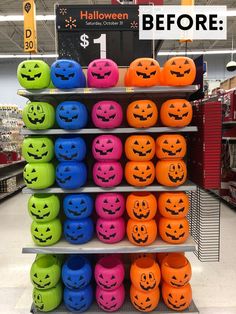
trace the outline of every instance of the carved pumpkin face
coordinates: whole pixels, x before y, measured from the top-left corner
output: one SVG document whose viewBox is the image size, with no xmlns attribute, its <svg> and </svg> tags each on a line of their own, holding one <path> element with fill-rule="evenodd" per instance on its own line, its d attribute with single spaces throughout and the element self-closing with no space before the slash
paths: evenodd
<svg viewBox="0 0 236 314">
<path fill-rule="evenodd" d="M 188 125 L 189 125 L 192 120 L 192 106 L 187 100 L 183 99 L 174 99 L 166 101 L 162 104 L 160 112 L 160 117 L 163 124 L 164 125 L 170 127 L 184 127 Z"/>
<path fill-rule="evenodd" d="M 41 60 L 25 60 L 19 64 L 17 71 L 17 77 L 20 84 L 23 88 L 28 89 L 43 89 L 48 87 L 50 82 L 50 69 L 48 65 L 48 64 Z"/>
<path fill-rule="evenodd" d="M 63 291 L 62 286 L 60 283 L 50 289 L 42 290 L 40 290 L 36 288 L 33 289 L 33 302 L 37 310 L 44 312 L 48 312 L 53 310 L 57 308 L 60 304 L 62 300 Z"/>
<path fill-rule="evenodd" d="M 129 104 L 127 110 L 127 120 L 128 124 L 132 127 L 139 128 L 146 128 L 154 126 L 157 122 L 158 116 L 157 106 L 156 105 L 153 101 L 149 100 L 138 100 Z"/>
<path fill-rule="evenodd" d="M 89 87 L 100 88 L 106 88 L 113 87 L 117 84 L 119 77 L 119 72 L 117 64 L 113 61 L 109 59 L 97 59 L 93 61 L 88 65 L 87 78 Z"/>
<path fill-rule="evenodd" d="M 186 142 L 185 138 L 181 135 L 175 134 L 166 134 L 158 137 L 156 143 L 156 154 L 159 159 L 176 158 L 182 158 L 185 156 L 186 152 Z"/>
<path fill-rule="evenodd" d="M 71 130 L 76 129 L 80 129 L 86 126 L 88 119 L 88 113 L 85 105 L 80 102 L 76 101 L 66 101 L 59 104 L 56 109 L 56 118 L 57 122 L 60 127 L 61 128 Z"/>
<path fill-rule="evenodd" d="M 94 273 L 96 282 L 98 286 L 105 290 L 114 290 L 122 284 L 125 276 L 125 269 L 123 264 L 119 258 L 118 258 L 114 255 L 110 255 L 104 257 L 99 260 L 95 267 L 95 269 Z"/>
<path fill-rule="evenodd" d="M 53 258 L 55 257 L 48 255 L 50 256 L 44 256 L 34 261 L 34 262 L 31 267 L 30 274 L 32 284 L 38 289 L 40 290 L 49 289 L 53 287 L 58 283 L 60 279 L 61 271 L 60 265 L 56 258 Z"/>
<path fill-rule="evenodd" d="M 125 203 L 124 196 L 120 193 L 101 193 L 96 197 L 95 204 L 95 208 L 97 213 L 101 218 L 108 219 L 113 219 L 121 217 L 123 215 L 125 208 Z"/>
<path fill-rule="evenodd" d="M 32 238 L 35 243 L 40 246 L 47 246 L 52 245 L 59 241 L 60 237 L 61 237 L 62 229 L 61 223 L 59 219 L 55 219 L 51 221 L 46 223 L 40 223 L 33 221 L 31 225 L 31 230 Z"/>
<path fill-rule="evenodd" d="M 97 160 L 101 161 L 112 160 L 119 160 L 121 157 L 123 149 L 123 146 L 121 141 L 119 137 L 111 135 L 102 135 L 95 138 L 92 145 L 92 149 L 93 157 Z"/>
<path fill-rule="evenodd" d="M 155 153 L 155 144 L 154 140 L 151 136 L 145 135 L 136 135 L 128 137 L 125 143 L 125 150 L 126 156 L 129 160 L 134 161 L 148 161 L 152 159 L 154 157 Z"/>
<path fill-rule="evenodd" d="M 160 282 L 161 276 L 160 268 L 159 267 L 157 263 L 151 258 L 147 257 L 143 257 L 136 260 L 132 263 L 130 271 L 130 276 L 132 284 L 138 289 L 146 293 L 151 291 L 156 290 Z"/>
<path fill-rule="evenodd" d="M 109 100 L 104 100 L 106 101 L 101 101 L 96 103 L 93 107 L 92 112 L 92 120 L 95 126 L 99 128 L 104 128 L 109 129 L 118 127 L 122 124 L 123 118 L 123 114 L 122 107 L 117 102 Z"/>
<path fill-rule="evenodd" d="M 159 288 L 156 289 L 147 293 L 142 291 L 139 291 L 141 290 L 136 288 L 132 285 L 131 284 L 130 293 L 130 298 L 133 305 L 138 311 L 145 312 L 150 312 L 154 310 L 155 310 L 158 305 L 160 298 L 160 293 Z"/>
<path fill-rule="evenodd" d="M 166 86 L 181 86 L 190 85 L 194 82 L 196 75 L 196 68 L 195 64 L 193 60 L 187 57 L 173 57 L 168 60 L 164 65 L 163 70 L 163 78 Z"/>
<path fill-rule="evenodd" d="M 96 185 L 103 187 L 111 187 L 119 185 L 121 183 L 123 176 L 123 169 L 120 163 L 118 162 L 97 162 L 94 164 L 93 171 L 93 179 Z"/>
<path fill-rule="evenodd" d="M 176 219 L 183 218 L 188 214 L 189 208 L 190 206 L 188 197 L 186 193 L 182 192 L 167 192 L 163 193 L 159 194 L 158 202 L 158 206 L 160 214 L 165 217 L 168 218 Z"/>
<path fill-rule="evenodd" d="M 85 140 L 81 137 L 61 137 L 56 139 L 55 144 L 55 152 L 56 156 L 59 161 L 81 161 L 85 158 L 87 150 Z"/>
<path fill-rule="evenodd" d="M 191 269 L 191 265 L 186 257 L 180 254 L 176 253 L 171 253 L 163 259 L 161 266 L 162 277 L 165 282 L 173 287 L 177 288 L 185 286 L 188 284 L 191 278 L 192 273 Z"/>
<path fill-rule="evenodd" d="M 50 138 L 46 137 L 28 137 L 24 139 L 22 149 L 22 154 L 26 161 L 30 163 L 48 162 L 51 161 L 54 155 L 54 147 L 53 142 Z"/>
<path fill-rule="evenodd" d="M 59 163 L 56 169 L 56 180 L 58 185 L 62 188 L 69 189 L 73 189 L 78 188 L 82 186 L 86 183 L 87 179 L 87 170 L 86 166 L 83 162 L 79 162 L 69 161 L 67 162 L 63 162 Z"/>
<path fill-rule="evenodd" d="M 52 186 L 55 180 L 55 172 L 53 164 L 49 163 L 31 163 L 26 165 L 24 169 L 23 175 L 26 186 L 33 189 L 43 189 Z"/>
<path fill-rule="evenodd" d="M 130 218 L 136 220 L 140 221 L 141 220 L 148 220 L 153 219 L 156 214 L 157 208 L 157 203 L 156 198 L 153 194 L 149 193 L 131 193 L 133 194 L 129 194 L 126 200 L 126 206 L 127 212 Z"/>
<path fill-rule="evenodd" d="M 157 234 L 157 226 L 155 221 L 154 220 L 146 221 L 137 221 L 130 219 L 129 220 L 127 226 L 127 234 L 129 241 L 135 245 L 142 246 L 144 246 L 149 245 L 155 241 Z"/>
<path fill-rule="evenodd" d="M 100 218 L 97 221 L 96 228 L 97 236 L 99 240 L 105 243 L 116 243 L 120 241 L 124 238 L 125 234 L 125 224 L 124 219 L 122 217 L 112 220 L 107 220 Z"/>
<path fill-rule="evenodd" d="M 70 219 L 75 219 L 75 220 L 89 217 L 92 214 L 93 210 L 93 201 L 92 197 L 88 194 L 69 194 L 64 198 L 63 203 L 63 207 L 65 215 Z"/>
<path fill-rule="evenodd" d="M 66 219 L 64 223 L 64 234 L 65 238 L 69 243 L 76 244 L 81 244 L 86 243 L 92 239 L 94 232 L 94 227 L 92 219 L 90 217 L 76 220 Z"/>
<path fill-rule="evenodd" d="M 64 291 L 64 302 L 66 307 L 70 312 L 79 313 L 85 312 L 91 305 L 93 301 L 93 290 L 90 284 L 88 285 L 82 289 L 71 289 L 65 288 Z"/>
<path fill-rule="evenodd" d="M 85 87 L 86 85 L 86 80 L 82 68 L 79 63 L 76 62 L 72 60 L 65 60 L 61 59 L 54 62 L 51 67 L 51 79 L 54 86 L 61 89 L 80 88 Z"/>
<path fill-rule="evenodd" d="M 170 308 L 175 311 L 182 311 L 188 308 L 191 303 L 192 299 L 192 290 L 190 284 L 185 285 L 187 286 L 177 288 L 173 288 L 173 287 L 164 282 L 162 286 L 162 295 L 164 303 Z"/>
<path fill-rule="evenodd" d="M 153 163 L 149 161 L 145 162 L 135 162 L 131 161 L 126 163 L 125 170 L 125 176 L 127 181 L 130 185 L 137 186 L 147 186 L 153 183 L 155 176 L 154 174 L 155 172 Z"/>
<path fill-rule="evenodd" d="M 188 239 L 189 235 L 189 224 L 187 219 L 186 218 L 178 219 L 172 219 L 161 217 L 159 223 L 159 232 L 161 237 L 165 242 L 169 243 L 178 244 L 183 243 Z"/>
<path fill-rule="evenodd" d="M 108 312 L 114 312 L 118 310 L 123 304 L 125 299 L 125 290 L 123 285 L 121 285 L 121 286 L 114 290 L 110 291 L 105 290 L 97 286 L 96 291 L 96 300 L 99 306 L 103 311 Z"/>
<path fill-rule="evenodd" d="M 47 103 L 41 102 L 33 102 L 26 104 L 23 110 L 22 117 L 23 115 L 23 120 L 27 128 L 34 130 L 36 130 L 52 128 L 54 124 L 55 120 L 55 111 L 53 106 Z"/>
<path fill-rule="evenodd" d="M 35 194 L 30 197 L 30 198 L 28 202 L 28 211 L 32 219 L 36 221 L 37 222 L 42 222 L 42 223 L 50 221 L 57 217 L 59 213 L 60 207 L 60 201 L 58 197 L 58 196 L 51 194 Z"/>
<path fill-rule="evenodd" d="M 160 78 L 159 80 L 161 70 L 160 69 L 159 63 L 155 60 L 151 58 L 138 58 L 131 63 L 129 67 L 126 79 L 126 83 L 128 86 L 147 87 L 154 86 L 159 84 Z"/>
<path fill-rule="evenodd" d="M 182 184 L 186 181 L 187 177 L 187 169 L 186 165 L 184 161 L 180 159 L 174 159 L 170 160 L 161 160 L 157 162 L 156 169 L 156 176 L 157 180 L 161 185 L 168 186 L 178 186 Z"/>
</svg>

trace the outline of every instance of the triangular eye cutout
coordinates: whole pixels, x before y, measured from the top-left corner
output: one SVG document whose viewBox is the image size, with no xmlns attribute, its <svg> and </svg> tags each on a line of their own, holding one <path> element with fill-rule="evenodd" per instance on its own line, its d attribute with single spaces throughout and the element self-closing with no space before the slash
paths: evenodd
<svg viewBox="0 0 236 314">
<path fill-rule="evenodd" d="M 173 61 L 171 65 L 176 65 L 175 61 Z"/>
<path fill-rule="evenodd" d="M 147 109 L 150 109 L 151 107 L 151 105 L 149 103 L 147 106 Z"/>
<path fill-rule="evenodd" d="M 134 143 L 134 145 L 139 145 L 138 141 L 136 140 Z"/>
<path fill-rule="evenodd" d="M 118 203 L 120 202 L 118 198 L 117 197 L 115 202 Z"/>
<path fill-rule="evenodd" d="M 183 225 L 181 224 L 180 223 L 179 229 L 183 229 Z"/>
<path fill-rule="evenodd" d="M 34 168 L 31 172 L 31 173 L 35 173 L 36 171 Z"/>
<path fill-rule="evenodd" d="M 29 148 L 33 148 L 33 145 L 31 144 L 30 143 Z"/>
<path fill-rule="evenodd" d="M 65 169 L 65 172 L 69 172 L 70 170 L 69 166 L 68 168 L 67 166 Z"/>
<path fill-rule="evenodd" d="M 151 169 L 150 166 L 147 166 L 146 170 L 150 170 Z"/>
<path fill-rule="evenodd" d="M 176 107 L 172 104 L 171 103 L 170 108 L 174 108 Z"/>
<path fill-rule="evenodd" d="M 39 68 L 38 64 L 35 64 L 34 68 Z"/>
<path fill-rule="evenodd" d="M 187 60 L 185 60 L 184 64 L 189 64 L 189 61 Z"/>
<path fill-rule="evenodd" d="M 151 66 L 155 66 L 154 62 L 152 61 L 150 65 Z"/>
<path fill-rule="evenodd" d="M 136 295 L 133 297 L 137 300 L 138 300 L 138 296 Z"/>
<path fill-rule="evenodd" d="M 102 171 L 101 167 L 98 167 L 98 171 Z"/>
<path fill-rule="evenodd" d="M 103 203 L 108 204 L 108 200 L 106 198 Z"/>
<path fill-rule="evenodd" d="M 139 169 L 137 166 L 133 169 L 136 170 L 138 171 Z"/>
<path fill-rule="evenodd" d="M 169 199 L 168 198 L 167 203 L 171 204 L 171 200 Z"/>
<path fill-rule="evenodd" d="M 140 61 L 137 66 L 142 66 L 142 63 Z"/>
<path fill-rule="evenodd" d="M 172 297 L 172 294 L 170 293 L 169 292 L 169 297 L 173 298 Z"/>
<path fill-rule="evenodd" d="M 98 106 L 97 110 L 98 108 L 98 110 L 102 110 L 101 106 Z"/>
<path fill-rule="evenodd" d="M 93 63 L 92 67 L 96 67 L 97 66 L 96 63 Z"/>
<path fill-rule="evenodd" d="M 135 107 L 135 109 L 139 109 L 139 105 L 137 105 L 139 104 L 135 105 L 134 109 Z"/>
<path fill-rule="evenodd" d="M 183 203 L 183 200 L 181 199 L 180 198 L 179 203 Z"/>
<path fill-rule="evenodd" d="M 25 69 L 26 67 L 24 63 L 22 66 L 22 69 Z"/>
<path fill-rule="evenodd" d="M 187 106 L 185 103 L 181 106 L 184 108 L 188 107 Z"/>
<path fill-rule="evenodd" d="M 114 171 L 114 168 L 111 166 L 109 169 L 109 171 Z"/>
<path fill-rule="evenodd" d="M 112 225 L 111 224 L 110 229 L 115 229 L 115 227 L 116 226 Z"/>
<path fill-rule="evenodd" d="M 98 140 L 97 139 L 96 144 L 100 144 L 100 140 Z"/>
<path fill-rule="evenodd" d="M 168 144 L 168 141 L 166 140 L 162 143 L 167 144 Z"/>
<path fill-rule="evenodd" d="M 146 299 L 146 302 L 149 302 L 150 300 L 150 298 L 148 296 Z"/>
<path fill-rule="evenodd" d="M 71 147 L 73 149 L 75 149 L 76 147 L 73 143 Z"/>
<path fill-rule="evenodd" d="M 73 68 L 73 64 L 70 63 L 68 66 L 68 68 Z"/>
<path fill-rule="evenodd" d="M 176 144 L 180 144 L 179 138 L 178 140 L 177 138 Z"/>
<path fill-rule="evenodd" d="M 168 229 L 171 229 L 171 225 L 169 223 L 167 226 Z"/>
<path fill-rule="evenodd" d="M 35 204 L 33 202 L 32 207 L 32 208 L 36 208 Z"/>
<path fill-rule="evenodd" d="M 108 144 L 112 144 L 113 143 L 112 140 L 109 139 L 107 142 Z"/>
<path fill-rule="evenodd" d="M 110 110 L 114 110 L 115 108 L 112 104 L 110 107 Z"/>
<path fill-rule="evenodd" d="M 61 145 L 59 145 L 59 149 L 63 149 L 63 146 Z"/>
<path fill-rule="evenodd" d="M 150 141 L 148 140 L 146 143 L 146 145 L 150 145 Z"/>
<path fill-rule="evenodd" d="M 183 294 L 180 298 L 180 299 L 184 299 L 184 298 Z"/>
<path fill-rule="evenodd" d="M 42 147 L 42 148 L 46 147 L 46 146 L 43 142 Z"/>
<path fill-rule="evenodd" d="M 107 61 L 105 64 L 105 67 L 109 67 L 110 65 Z"/>
<path fill-rule="evenodd" d="M 60 68 L 60 64 L 58 62 L 55 67 L 58 68 Z"/>
</svg>

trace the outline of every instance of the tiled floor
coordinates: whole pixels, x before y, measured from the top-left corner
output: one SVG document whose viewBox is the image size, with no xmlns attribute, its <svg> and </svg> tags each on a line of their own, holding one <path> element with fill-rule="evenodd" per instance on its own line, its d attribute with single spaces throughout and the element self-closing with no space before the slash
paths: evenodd
<svg viewBox="0 0 236 314">
<path fill-rule="evenodd" d="M 20 193 L 14 197 L 0 204 L 0 303 L 0 314 L 28 314 L 31 303 L 31 298 L 32 288 L 29 278 L 29 270 L 34 256 L 21 254 L 21 249 L 29 235 L 30 219 L 27 212 L 26 207 L 28 196 Z M 191 259 L 193 271 L 193 276 L 192 283 L 194 300 L 199 309 L 201 314 L 236 314 L 236 240 L 236 212 L 222 205 L 221 228 L 221 263 L 200 263 L 193 253 L 187 255 Z"/>
</svg>

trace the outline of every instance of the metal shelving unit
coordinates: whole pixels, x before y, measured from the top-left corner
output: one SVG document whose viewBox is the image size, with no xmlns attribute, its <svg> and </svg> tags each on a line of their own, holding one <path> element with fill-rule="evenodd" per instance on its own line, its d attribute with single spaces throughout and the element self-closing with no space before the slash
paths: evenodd
<svg viewBox="0 0 236 314">
<path fill-rule="evenodd" d="M 198 85 L 179 87 L 159 86 L 148 88 L 118 87 L 106 89 L 82 88 L 67 90 L 49 89 L 37 91 L 35 90 L 19 90 L 17 94 L 25 97 L 32 101 L 50 101 L 54 104 L 65 99 L 81 99 L 101 97 L 110 97 L 114 95 L 117 97 L 122 97 L 136 95 L 145 95 L 156 96 L 159 98 L 188 98 L 199 89 Z M 166 243 L 159 238 L 152 244 L 148 246 L 135 246 L 126 239 L 116 244 L 106 244 L 101 242 L 96 238 L 86 244 L 80 245 L 75 245 L 68 243 L 65 239 L 61 239 L 58 243 L 52 246 L 44 247 L 40 247 L 34 244 L 31 238 L 23 248 L 21 252 L 35 254 L 39 253 L 52 254 L 91 254 L 114 253 L 132 253 L 151 252 L 155 253 L 160 252 L 192 252 L 196 251 L 197 247 L 196 243 L 191 236 L 189 239 L 183 244 L 174 245 Z M 34 190 L 27 188 L 23 189 L 23 193 L 27 194 L 38 193 L 55 193 L 59 194 L 66 193 L 84 193 L 115 192 L 127 192 L 148 191 L 152 192 L 171 191 L 185 191 L 194 192 L 197 190 L 197 186 L 188 180 L 184 185 L 176 187 L 166 187 L 155 184 L 145 187 L 134 187 L 124 183 L 119 186 L 112 188 L 103 188 L 90 184 L 75 190 L 67 190 L 57 187 L 53 187 L 42 190 Z M 37 135 L 41 134 L 48 135 L 71 134 L 100 134 L 107 133 L 111 134 L 152 133 L 197 132 L 197 127 L 193 126 L 189 126 L 180 129 L 164 127 L 154 127 L 146 129 L 138 129 L 126 127 L 122 127 L 112 130 L 106 130 L 91 128 L 76 130 L 69 130 L 55 129 L 39 131 L 34 131 L 25 129 L 21 130 L 23 135 Z M 128 299 L 122 308 L 115 313 L 134 314 L 137 312 Z M 166 307 L 161 301 L 154 313 L 170 314 L 175 312 Z M 105 313 L 94 303 L 86 313 L 90 314 L 95 313 Z M 63 304 L 51 313 L 55 314 L 70 314 Z M 199 313 L 193 301 L 191 306 L 182 313 Z M 35 314 L 39 313 L 33 304 L 31 312 Z"/>
<path fill-rule="evenodd" d="M 190 237 L 185 243 L 181 244 L 169 244 L 165 242 L 160 239 L 158 239 L 152 244 L 148 246 L 136 246 L 132 244 L 126 239 L 125 239 L 118 243 L 111 244 L 107 244 L 100 241 L 96 238 L 94 238 L 89 242 L 85 244 L 80 245 L 76 245 L 68 243 L 65 239 L 62 239 L 57 243 L 52 246 L 48 246 L 42 247 L 35 245 L 32 240 L 28 242 L 29 244 L 25 245 L 22 250 L 23 253 L 32 253 L 36 254 L 40 253 L 51 254 L 84 254 L 123 253 L 145 253 L 149 252 L 154 253 L 180 252 L 191 252 L 195 251 L 197 247 L 195 241 Z"/>
<path fill-rule="evenodd" d="M 129 300 L 126 300 L 124 304 L 121 309 L 113 313 L 133 314 L 137 314 L 138 312 L 132 305 Z M 175 313 L 175 311 L 171 310 L 167 307 L 165 305 L 161 300 L 156 309 L 153 313 L 168 314 Z M 100 309 L 96 303 L 93 303 L 91 307 L 84 313 L 88 314 L 101 313 L 106 313 Z M 189 308 L 183 311 L 180 312 L 185 314 L 189 313 L 194 314 L 200 313 L 199 312 L 194 302 L 192 302 Z M 68 314 L 72 313 L 68 311 L 64 305 L 62 305 L 56 309 L 53 313 L 54 314 Z M 33 314 L 38 314 L 43 313 L 36 309 L 34 305 L 32 305 L 31 312 Z"/>
<path fill-rule="evenodd" d="M 64 193 L 68 194 L 73 193 L 97 193 L 112 192 L 110 191 L 117 192 L 139 192 L 144 190 L 144 187 L 137 187 L 125 184 L 117 186 L 118 187 L 108 188 L 103 188 L 92 184 L 84 186 L 78 189 L 69 190 L 63 189 L 59 187 L 53 187 L 41 190 L 35 190 L 27 188 L 24 188 L 23 191 L 24 194 L 43 193 L 53 193 L 60 194 Z M 145 191 L 154 192 L 176 191 L 196 191 L 197 187 L 197 186 L 190 181 L 187 181 L 186 183 L 180 186 L 176 187 L 167 187 L 155 184 L 145 187 Z"/>
<path fill-rule="evenodd" d="M 187 126 L 189 127 L 179 128 L 180 129 L 165 127 L 155 127 L 144 129 L 131 128 L 123 127 L 125 128 L 107 129 L 88 128 L 77 130 L 68 130 L 60 129 L 38 130 L 39 131 L 34 130 L 22 129 L 21 134 L 24 135 L 56 135 L 63 134 L 61 135 L 70 134 L 108 134 L 106 133 L 113 134 L 118 134 L 145 133 L 174 133 L 179 132 L 177 133 L 190 132 L 196 132 L 198 127 L 194 126 Z"/>
</svg>

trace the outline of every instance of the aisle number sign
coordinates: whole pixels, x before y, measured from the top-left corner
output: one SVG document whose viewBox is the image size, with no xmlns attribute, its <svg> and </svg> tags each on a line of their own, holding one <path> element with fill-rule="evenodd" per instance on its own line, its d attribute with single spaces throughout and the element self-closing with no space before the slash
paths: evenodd
<svg viewBox="0 0 236 314">
<path fill-rule="evenodd" d="M 36 13 L 34 0 L 28 0 L 23 2 L 24 25 L 24 51 L 26 52 L 37 53 L 37 40 L 36 21 Z"/>
</svg>

